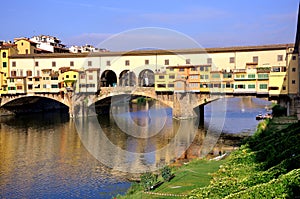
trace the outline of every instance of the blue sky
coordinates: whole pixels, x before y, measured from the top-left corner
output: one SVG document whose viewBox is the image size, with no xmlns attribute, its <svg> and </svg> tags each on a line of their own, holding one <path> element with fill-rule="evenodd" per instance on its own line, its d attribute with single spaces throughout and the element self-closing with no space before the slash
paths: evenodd
<svg viewBox="0 0 300 199">
<path fill-rule="evenodd" d="M 136 29 L 146 28 L 144 34 L 151 27 L 153 28 L 166 29 L 181 36 L 188 38 L 199 45 L 205 47 L 218 47 L 286 43 L 293 43 L 295 39 L 298 7 L 299 0 L 211 0 L 154 0 L 150 1 L 124 0 L 80 0 L 45 0 L 41 1 L 35 0 L 12 0 L 1 2 L 1 9 L 2 23 L 0 34 L 0 40 L 13 40 L 14 37 L 30 37 L 34 35 L 44 34 L 56 36 L 61 39 L 64 44 L 70 45 L 74 44 L 79 45 L 88 43 L 98 46 L 109 47 L 109 45 L 105 46 L 102 42 L 115 35 L 131 32 Z M 166 33 L 164 42 L 173 44 L 170 48 L 179 48 L 186 47 L 176 39 L 169 37 Z M 141 35 L 136 34 L 135 39 Z M 118 50 L 117 47 L 110 50 Z M 154 36 L 149 33 L 148 37 Z M 136 42 L 132 40 L 128 43 Z"/>
</svg>

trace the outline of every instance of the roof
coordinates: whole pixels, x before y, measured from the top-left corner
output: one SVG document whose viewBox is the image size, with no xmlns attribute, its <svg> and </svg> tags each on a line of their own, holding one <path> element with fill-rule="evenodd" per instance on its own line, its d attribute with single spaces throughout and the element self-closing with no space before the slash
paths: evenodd
<svg viewBox="0 0 300 199">
<path fill-rule="evenodd" d="M 89 57 L 122 56 L 134 56 L 157 55 L 162 55 L 191 54 L 193 53 L 198 54 L 213 53 L 236 52 L 260 51 L 273 50 L 283 50 L 289 48 L 293 48 L 295 44 L 273 44 L 271 45 L 249 46 L 224 47 L 218 48 L 202 48 L 186 49 L 164 50 L 147 50 L 125 51 L 110 51 L 104 52 L 78 53 L 62 53 L 40 54 L 32 54 L 26 55 L 22 54 L 14 55 L 10 56 L 10 58 L 66 58 Z"/>
</svg>

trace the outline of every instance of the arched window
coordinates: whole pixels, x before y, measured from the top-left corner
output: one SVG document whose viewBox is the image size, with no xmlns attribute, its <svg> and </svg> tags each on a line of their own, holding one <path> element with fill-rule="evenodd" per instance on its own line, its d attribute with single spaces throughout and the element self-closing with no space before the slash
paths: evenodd
<svg viewBox="0 0 300 199">
<path fill-rule="evenodd" d="M 7 56 L 6 52 L 3 52 L 2 55 L 3 58 L 6 58 Z"/>
</svg>

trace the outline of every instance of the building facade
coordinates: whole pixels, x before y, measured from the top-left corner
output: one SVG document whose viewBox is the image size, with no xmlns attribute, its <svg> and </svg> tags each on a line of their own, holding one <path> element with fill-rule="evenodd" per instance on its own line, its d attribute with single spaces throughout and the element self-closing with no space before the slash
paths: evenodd
<svg viewBox="0 0 300 199">
<path fill-rule="evenodd" d="M 9 66 L 6 70 L 7 76 L 11 82 L 9 94 L 28 93 L 57 93 L 67 89 L 74 85 L 82 91 L 89 92 L 98 92 L 101 86 L 154 86 L 157 92 L 190 92 L 239 94 L 268 95 L 276 98 L 282 95 L 297 95 L 299 91 L 298 53 L 294 53 L 293 44 L 283 44 L 281 45 L 247 46 L 242 47 L 175 50 L 146 50 L 127 52 L 109 52 L 77 53 L 25 54 L 11 54 L 6 61 Z M 1 81 L 1 87 L 6 85 Z M 19 40 L 18 45 L 23 41 Z"/>
</svg>

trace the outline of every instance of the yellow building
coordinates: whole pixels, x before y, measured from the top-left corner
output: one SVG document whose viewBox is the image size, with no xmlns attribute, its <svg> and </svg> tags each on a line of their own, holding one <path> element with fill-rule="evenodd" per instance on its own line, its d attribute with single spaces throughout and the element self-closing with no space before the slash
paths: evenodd
<svg viewBox="0 0 300 199">
<path fill-rule="evenodd" d="M 62 77 L 63 87 L 60 88 L 65 89 L 68 91 L 73 91 L 73 89 L 75 85 L 79 75 L 79 71 L 78 70 L 70 69 L 69 70 L 62 72 Z"/>
<path fill-rule="evenodd" d="M 10 75 L 10 67 L 9 56 L 13 55 L 17 53 L 16 45 L 14 44 L 9 43 L 5 43 L 0 46 L 0 85 L 0 94 L 7 94 L 8 88 L 7 90 L 8 82 L 7 77 L 11 76 Z"/>
<path fill-rule="evenodd" d="M 32 54 L 36 52 L 36 46 L 37 44 L 33 42 L 26 38 L 15 38 L 14 41 L 17 46 L 18 54 Z"/>
</svg>

